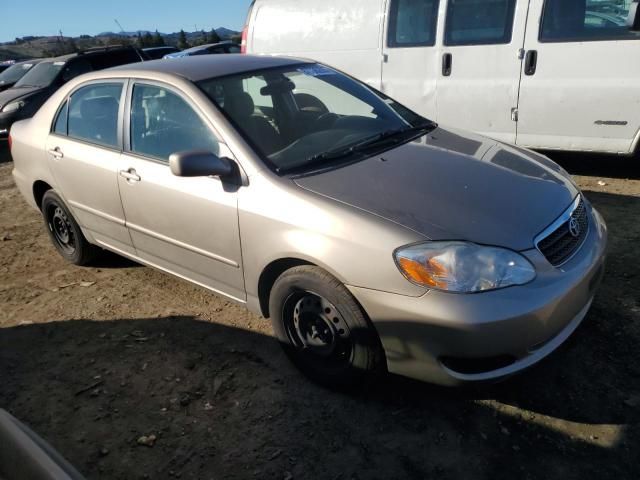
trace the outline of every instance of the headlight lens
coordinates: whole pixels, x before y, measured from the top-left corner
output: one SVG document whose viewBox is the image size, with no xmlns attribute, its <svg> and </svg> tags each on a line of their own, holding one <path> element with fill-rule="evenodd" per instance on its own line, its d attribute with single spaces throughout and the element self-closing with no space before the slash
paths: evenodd
<svg viewBox="0 0 640 480">
<path fill-rule="evenodd" d="M 399 269 L 408 280 L 427 288 L 459 293 L 471 293 L 498 289 L 510 286 L 526 284 L 534 279 L 536 275 L 533 265 L 523 256 L 511 250 L 494 247 L 488 247 L 466 242 L 430 242 L 401 248 L 393 254 Z"/>
<path fill-rule="evenodd" d="M 11 112 L 16 111 L 24 107 L 26 103 L 25 101 L 19 100 L 20 101 L 15 101 L 10 103 L 5 106 L 2 110 L 3 113 L 7 113 Z"/>
</svg>

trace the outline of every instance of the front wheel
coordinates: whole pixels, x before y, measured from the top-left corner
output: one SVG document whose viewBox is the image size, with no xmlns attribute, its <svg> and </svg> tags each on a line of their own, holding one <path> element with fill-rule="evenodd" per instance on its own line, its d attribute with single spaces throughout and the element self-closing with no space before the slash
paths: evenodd
<svg viewBox="0 0 640 480">
<path fill-rule="evenodd" d="M 90 244 L 86 239 L 77 223 L 60 197 L 54 191 L 50 190 L 45 193 L 42 202 L 42 212 L 49 236 L 54 246 L 63 258 L 69 262 L 80 266 L 89 264 L 95 257 L 98 251 L 98 248 Z"/>
<path fill-rule="evenodd" d="M 299 369 L 314 381 L 332 388 L 342 388 L 354 386 L 373 376 L 382 369 L 383 356 L 379 338 L 361 308 L 348 290 L 337 279 L 318 267 L 312 266 L 299 266 L 284 272 L 276 281 L 271 292 L 269 307 L 275 333 L 285 351 Z"/>
</svg>

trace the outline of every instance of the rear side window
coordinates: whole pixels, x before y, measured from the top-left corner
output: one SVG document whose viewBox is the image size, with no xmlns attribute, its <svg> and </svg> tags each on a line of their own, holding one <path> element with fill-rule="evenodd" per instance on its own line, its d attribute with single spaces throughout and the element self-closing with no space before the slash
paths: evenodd
<svg viewBox="0 0 640 480">
<path fill-rule="evenodd" d="M 607 1 L 597 0 L 546 0 L 544 7 L 543 18 L 539 37 L 542 42 L 589 41 L 631 39 L 640 39 L 640 32 L 632 31 L 626 25 L 632 3 L 628 0 L 611 0 Z"/>
<path fill-rule="evenodd" d="M 447 9 L 444 44 L 450 46 L 471 45 L 506 44 L 511 43 L 516 0 L 449 0 Z"/>
<path fill-rule="evenodd" d="M 438 14 L 439 0 L 392 0 L 390 10 L 388 32 L 388 46 L 392 48 L 427 46 L 431 46 L 435 45 L 436 30 Z"/>
<path fill-rule="evenodd" d="M 204 150 L 217 154 L 219 150 L 218 141 L 210 129 L 192 107 L 181 97 L 169 90 L 159 86 L 136 84 L 133 90 L 131 110 L 130 143 L 132 152 L 164 161 L 168 161 L 170 154 L 193 150 Z"/>
<path fill-rule="evenodd" d="M 68 102 L 66 99 L 64 103 L 60 109 L 56 118 L 55 125 L 54 123 L 53 133 L 60 135 L 67 135 L 68 111 Z"/>
<path fill-rule="evenodd" d="M 117 83 L 109 84 L 94 84 L 79 89 L 70 97 L 68 111 L 68 136 L 74 138 L 96 144 L 111 147 L 118 148 L 118 114 L 122 91 L 122 84 Z"/>
</svg>

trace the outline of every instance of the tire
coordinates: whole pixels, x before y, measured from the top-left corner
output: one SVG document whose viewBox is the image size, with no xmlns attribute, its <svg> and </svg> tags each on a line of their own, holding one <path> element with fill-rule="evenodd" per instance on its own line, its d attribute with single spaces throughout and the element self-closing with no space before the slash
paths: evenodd
<svg viewBox="0 0 640 480">
<path fill-rule="evenodd" d="M 79 226 L 60 197 L 51 189 L 44 194 L 41 210 L 50 239 L 56 249 L 64 259 L 73 264 L 83 266 L 88 264 L 95 259 L 99 251 L 99 249 L 88 242 L 84 236 Z"/>
<path fill-rule="evenodd" d="M 311 266 L 299 266 L 286 271 L 275 282 L 270 294 L 269 309 L 275 333 L 286 354 L 303 373 L 316 382 L 330 388 L 342 389 L 355 387 L 371 380 L 384 370 L 382 349 L 378 335 L 357 302 L 348 290 L 334 277 L 319 267 Z"/>
</svg>

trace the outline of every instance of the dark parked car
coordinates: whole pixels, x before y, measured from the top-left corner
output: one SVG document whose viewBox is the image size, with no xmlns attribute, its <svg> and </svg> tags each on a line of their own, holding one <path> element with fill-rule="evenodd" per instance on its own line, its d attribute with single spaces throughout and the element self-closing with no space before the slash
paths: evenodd
<svg viewBox="0 0 640 480">
<path fill-rule="evenodd" d="M 181 52 L 177 47 L 167 46 L 162 46 L 160 47 L 153 47 L 141 49 L 146 59 L 149 60 L 160 59 L 166 56 L 164 55 Z"/>
<path fill-rule="evenodd" d="M 162 58 L 176 58 L 199 55 L 216 54 L 241 53 L 240 45 L 230 41 L 226 41 L 218 43 L 197 46 L 179 52 L 167 54 Z"/>
<path fill-rule="evenodd" d="M 1 73 L 7 69 L 16 62 L 12 61 L 2 61 L 4 62 L 0 62 L 0 73 Z"/>
<path fill-rule="evenodd" d="M 0 74 L 0 92 L 8 89 L 15 85 L 18 81 L 36 65 L 43 59 L 33 59 L 30 60 L 19 62 L 12 65 Z"/>
<path fill-rule="evenodd" d="M 70 80 L 82 74 L 111 67 L 143 61 L 142 53 L 138 49 L 131 47 L 115 46 L 92 49 L 81 52 L 54 58 L 44 59 L 27 73 L 12 87 L 0 93 L 0 141 L 6 140 L 11 126 L 15 121 L 31 117 L 40 107 L 57 89 Z"/>
</svg>

